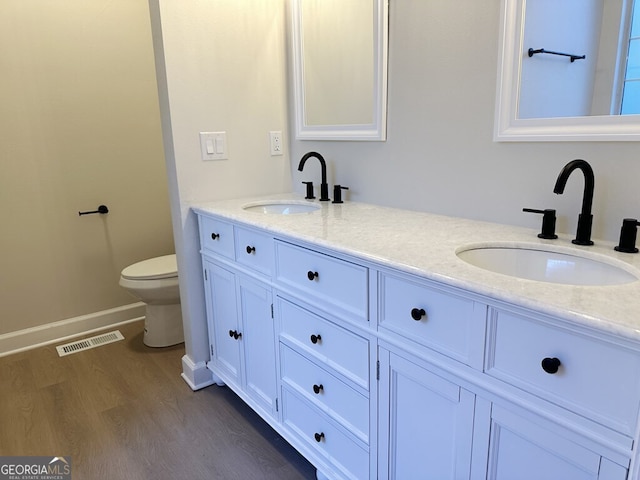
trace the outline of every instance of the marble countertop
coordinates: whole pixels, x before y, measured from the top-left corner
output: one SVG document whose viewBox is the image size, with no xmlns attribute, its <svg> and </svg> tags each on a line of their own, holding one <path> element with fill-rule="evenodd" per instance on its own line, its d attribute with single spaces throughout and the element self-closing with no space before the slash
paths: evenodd
<svg viewBox="0 0 640 480">
<path fill-rule="evenodd" d="M 275 234 L 299 239 L 371 262 L 396 269 L 495 299 L 635 340 L 640 340 L 640 281 L 620 285 L 600 286 L 576 286 L 527 280 L 495 273 L 470 265 L 458 258 L 456 252 L 471 244 L 478 245 L 498 242 L 503 245 L 551 246 L 554 250 L 572 252 L 596 258 L 604 256 L 640 277 L 640 254 L 627 254 L 614 251 L 615 243 L 595 240 L 595 246 L 583 247 L 572 244 L 573 235 L 561 235 L 555 240 L 544 240 L 537 237 L 537 230 L 392 208 L 354 202 L 335 204 L 328 202 L 308 201 L 295 194 L 283 194 L 193 204 L 192 208 L 196 213 L 213 214 L 266 230 Z M 290 215 L 267 214 L 243 210 L 244 205 L 265 200 L 307 202 L 321 206 L 318 210 Z"/>
</svg>

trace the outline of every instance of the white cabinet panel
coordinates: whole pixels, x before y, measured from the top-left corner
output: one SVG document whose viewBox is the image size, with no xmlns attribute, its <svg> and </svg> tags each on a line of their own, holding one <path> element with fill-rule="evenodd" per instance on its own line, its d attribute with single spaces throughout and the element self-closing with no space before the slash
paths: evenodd
<svg viewBox="0 0 640 480">
<path fill-rule="evenodd" d="M 244 362 L 244 387 L 248 394 L 268 412 L 276 416 L 275 400 L 277 395 L 276 377 L 277 375 L 276 362 L 274 322 L 271 315 L 271 289 L 258 282 L 253 281 L 238 274 L 238 289 L 242 322 L 242 334 L 241 338 Z"/>
<path fill-rule="evenodd" d="M 364 320 L 368 320 L 368 269 L 362 266 L 333 257 L 283 242 L 276 242 L 276 281 L 284 287 L 298 291 L 305 300 L 328 307 L 332 310 L 342 310 L 352 317 Z"/>
<path fill-rule="evenodd" d="M 547 323 L 531 318 L 509 312 L 494 310 L 490 324 L 488 354 L 486 372 L 490 375 L 501 379 L 594 420 L 631 436 L 635 432 L 640 402 L 640 356 L 638 352 L 619 344 Z M 555 373 L 545 371 L 542 364 L 545 359 L 556 359 L 559 364 Z"/>
<path fill-rule="evenodd" d="M 235 227 L 235 233 L 236 247 L 235 249 L 237 262 L 265 275 L 270 275 L 273 269 L 274 253 L 273 238 L 268 235 L 262 234 L 250 229 Z"/>
<path fill-rule="evenodd" d="M 369 399 L 335 376 L 287 346 L 281 344 L 281 374 L 282 382 L 307 400 L 312 402 L 320 409 L 350 430 L 365 443 L 369 443 Z"/>
<path fill-rule="evenodd" d="M 484 348 L 484 334 L 486 322 L 486 306 L 475 302 L 468 298 L 434 287 L 430 283 L 384 273 L 380 275 L 380 327 L 384 329 L 401 335 L 469 365 L 481 368 Z"/>
<path fill-rule="evenodd" d="M 240 358 L 240 347 L 238 339 L 233 337 L 240 330 L 237 309 L 235 275 L 230 271 L 209 261 L 204 261 L 205 268 L 206 290 L 208 306 L 211 317 L 209 324 L 213 353 L 212 362 L 224 377 L 225 382 L 234 383 L 239 386 L 241 382 L 240 371 L 241 367 Z"/>
<path fill-rule="evenodd" d="M 200 240 L 201 248 L 205 251 L 232 259 L 234 258 L 234 243 L 233 226 L 232 224 L 218 219 L 214 217 L 200 217 L 199 222 Z"/>
<path fill-rule="evenodd" d="M 470 474 L 475 396 L 454 383 L 398 355 L 382 350 L 380 356 L 381 365 L 380 408 L 386 413 L 380 416 L 379 438 L 381 446 L 380 451 L 379 478 L 403 480 L 420 479 L 468 479 Z"/>
<path fill-rule="evenodd" d="M 280 320 L 280 340 L 317 359 L 355 383 L 367 390 L 369 389 L 369 372 L 370 364 L 368 340 L 346 329 L 336 325 L 285 299 L 277 297 L 278 309 Z"/>
<path fill-rule="evenodd" d="M 493 480 L 553 480 L 560 479 L 583 480 L 622 480 L 626 478 L 626 468 L 615 464 L 603 458 L 597 453 L 574 442 L 562 435 L 562 429 L 556 426 L 552 430 L 540 420 L 526 419 L 504 408 L 494 405 L 492 409 L 490 450 L 487 478 Z"/>
<path fill-rule="evenodd" d="M 356 480 L 361 480 L 369 478 L 369 464 L 368 449 L 351 437 L 348 432 L 341 428 L 327 417 L 312 407 L 309 402 L 304 401 L 301 397 L 285 388 L 283 392 L 283 421 L 293 434 L 310 447 L 333 463 L 345 478 Z"/>
</svg>

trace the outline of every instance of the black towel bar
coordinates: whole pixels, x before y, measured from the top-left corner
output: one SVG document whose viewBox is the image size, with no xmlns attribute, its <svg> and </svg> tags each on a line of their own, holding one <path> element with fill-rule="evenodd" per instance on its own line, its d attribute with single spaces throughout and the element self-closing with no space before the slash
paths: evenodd
<svg viewBox="0 0 640 480">
<path fill-rule="evenodd" d="M 581 56 L 577 55 L 546 50 L 543 48 L 534 50 L 533 48 L 529 48 L 528 52 L 528 56 L 531 57 L 536 54 L 548 54 L 555 55 L 571 57 L 569 58 L 572 64 L 575 60 L 584 59 L 586 58 L 586 54 Z"/>
</svg>

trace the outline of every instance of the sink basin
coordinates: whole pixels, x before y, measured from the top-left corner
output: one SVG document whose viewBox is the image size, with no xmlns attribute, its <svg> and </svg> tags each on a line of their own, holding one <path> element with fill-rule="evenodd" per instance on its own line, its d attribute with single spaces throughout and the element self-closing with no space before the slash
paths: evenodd
<svg viewBox="0 0 640 480">
<path fill-rule="evenodd" d="M 596 286 L 625 284 L 637 281 L 638 277 L 621 266 L 614 264 L 614 260 L 605 257 L 601 260 L 581 255 L 558 251 L 544 249 L 536 245 L 530 246 L 503 246 L 473 246 L 460 249 L 457 253 L 457 257 L 470 264 L 497 273 L 530 280 L 570 285 L 589 285 Z"/>
<path fill-rule="evenodd" d="M 283 214 L 285 215 L 307 213 L 320 209 L 319 205 L 306 202 L 284 201 L 266 201 L 262 202 L 256 202 L 245 205 L 242 208 L 247 211 L 265 214 Z"/>
</svg>

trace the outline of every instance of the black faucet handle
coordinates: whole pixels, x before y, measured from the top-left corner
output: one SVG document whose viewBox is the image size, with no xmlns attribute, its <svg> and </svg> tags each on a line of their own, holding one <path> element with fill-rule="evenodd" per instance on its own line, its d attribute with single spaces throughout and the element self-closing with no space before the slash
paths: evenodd
<svg viewBox="0 0 640 480">
<path fill-rule="evenodd" d="M 523 208 L 523 212 L 542 214 L 543 218 L 541 232 L 538 236 L 539 238 L 548 239 L 556 239 L 559 237 L 555 234 L 556 218 L 556 209 L 547 209 L 541 210 L 537 209 Z"/>
<path fill-rule="evenodd" d="M 306 182 L 301 182 L 306 185 L 306 194 L 305 199 L 315 199 L 314 192 L 313 182 L 310 181 Z"/>
<path fill-rule="evenodd" d="M 637 219 L 625 218 L 622 225 L 620 234 L 619 245 L 613 248 L 617 251 L 627 253 L 638 253 L 639 249 L 635 245 L 637 233 L 637 227 L 640 223 Z"/>
<path fill-rule="evenodd" d="M 334 199 L 332 203 L 336 203 L 339 204 L 344 203 L 342 199 L 342 190 L 348 190 L 348 187 L 345 187 L 338 184 L 334 185 Z"/>
</svg>

